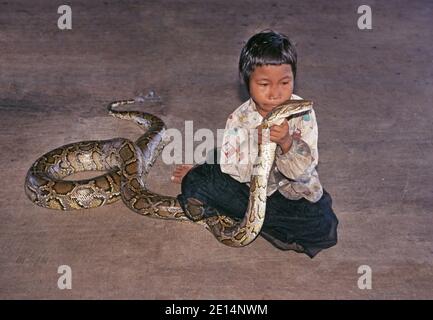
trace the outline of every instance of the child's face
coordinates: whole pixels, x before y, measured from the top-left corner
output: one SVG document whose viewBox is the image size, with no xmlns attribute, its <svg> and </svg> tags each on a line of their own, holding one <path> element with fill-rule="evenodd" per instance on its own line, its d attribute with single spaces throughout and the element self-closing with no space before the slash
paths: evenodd
<svg viewBox="0 0 433 320">
<path fill-rule="evenodd" d="M 259 66 L 255 68 L 250 77 L 249 88 L 251 97 L 255 102 L 259 113 L 264 117 L 277 106 L 285 101 L 290 99 L 293 91 L 293 75 L 291 65 L 287 64 L 283 64 L 281 65 L 269 65 Z"/>
</svg>

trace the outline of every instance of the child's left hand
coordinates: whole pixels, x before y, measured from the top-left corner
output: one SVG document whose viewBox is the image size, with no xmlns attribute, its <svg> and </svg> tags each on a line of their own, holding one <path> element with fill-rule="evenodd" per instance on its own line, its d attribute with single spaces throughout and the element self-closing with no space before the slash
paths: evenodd
<svg viewBox="0 0 433 320">
<path fill-rule="evenodd" d="M 289 133 L 289 127 L 287 119 L 285 119 L 281 125 L 275 125 L 270 127 L 270 141 L 277 143 L 281 148 L 284 154 L 285 153 L 290 149 L 293 141 L 293 139 Z"/>
</svg>

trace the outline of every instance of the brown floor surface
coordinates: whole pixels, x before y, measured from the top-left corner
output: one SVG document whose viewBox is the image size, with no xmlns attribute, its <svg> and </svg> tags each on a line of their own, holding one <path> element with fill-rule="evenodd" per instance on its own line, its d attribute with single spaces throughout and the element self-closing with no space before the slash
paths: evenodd
<svg viewBox="0 0 433 320">
<path fill-rule="evenodd" d="M 431 21 L 433 6 L 431 1 L 371 1 L 374 29 L 363 32 L 356 27 L 358 1 L 235 1 L 70 1 L 73 13 L 73 30 L 61 32 L 57 27 L 57 6 L 45 1 L 0 1 L 0 131 L 1 135 L 0 172 L 0 298 L 48 298 L 233 299 L 366 299 L 433 298 L 433 230 L 432 215 L 433 199 L 432 90 L 433 30 Z M 184 120 L 193 120 L 195 128 L 223 129 L 227 115 L 246 98 L 240 89 L 236 70 L 240 48 L 250 35 L 265 28 L 272 28 L 288 34 L 296 41 L 299 54 L 298 95 L 315 101 L 319 125 L 320 178 L 324 186 L 334 198 L 334 208 L 340 220 L 338 245 L 321 253 L 312 260 L 303 255 L 277 250 L 262 238 L 242 249 L 228 248 L 216 242 L 212 235 L 200 226 L 148 219 L 131 212 L 121 203 L 81 213 L 61 214 L 34 206 L 24 195 L 23 182 L 28 167 L 41 154 L 65 143 L 118 136 L 134 139 L 140 132 L 133 125 L 108 117 L 105 107 L 109 101 L 154 89 L 163 97 L 165 109 L 153 111 L 162 117 L 169 127 L 184 129 Z M 154 190 L 175 196 L 180 188 L 169 182 L 169 173 L 173 168 L 159 160 L 150 177 L 150 184 Z M 73 290 L 59 290 L 57 268 L 64 263 L 72 268 Z M 373 269 L 373 287 L 370 291 L 357 288 L 359 266 L 366 264 Z"/>
</svg>

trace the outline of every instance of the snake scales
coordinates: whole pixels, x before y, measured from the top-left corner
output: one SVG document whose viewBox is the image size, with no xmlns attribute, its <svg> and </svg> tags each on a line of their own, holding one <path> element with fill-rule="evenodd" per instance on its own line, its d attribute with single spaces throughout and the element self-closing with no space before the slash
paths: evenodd
<svg viewBox="0 0 433 320">
<path fill-rule="evenodd" d="M 161 119 L 152 114 L 135 111 L 121 111 L 114 108 L 123 105 L 132 104 L 137 101 L 132 99 L 111 102 L 108 107 L 109 115 L 134 122 L 145 131 L 135 142 L 122 138 L 116 138 L 108 140 L 83 141 L 62 146 L 47 153 L 35 161 L 28 172 L 25 181 L 25 192 L 32 202 L 42 207 L 67 211 L 94 208 L 115 202 L 121 198 L 128 208 L 144 216 L 165 219 L 194 222 L 205 226 L 221 243 L 234 247 L 242 247 L 252 242 L 258 235 L 264 222 L 266 206 L 266 193 L 268 176 L 275 157 L 276 144 L 272 142 L 262 143 L 259 148 L 258 156 L 254 164 L 250 187 L 249 203 L 244 218 L 240 221 L 221 215 L 198 220 L 193 211 L 185 213 L 175 197 L 160 195 L 149 190 L 146 186 L 146 176 L 167 142 L 164 138 L 166 127 Z M 262 122 L 263 128 L 267 128 L 284 118 L 311 110 L 313 102 L 305 100 L 289 100 L 273 110 Z M 94 178 L 73 181 L 64 179 L 69 175 L 85 171 L 105 171 L 105 173 Z"/>
</svg>

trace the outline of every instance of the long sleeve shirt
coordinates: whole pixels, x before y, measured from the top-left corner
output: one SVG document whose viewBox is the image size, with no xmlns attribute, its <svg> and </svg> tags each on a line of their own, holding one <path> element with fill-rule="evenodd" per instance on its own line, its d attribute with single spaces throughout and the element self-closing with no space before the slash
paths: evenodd
<svg viewBox="0 0 433 320">
<path fill-rule="evenodd" d="M 318 130 L 314 109 L 309 112 L 288 119 L 289 131 L 293 138 L 293 143 L 289 150 L 284 154 L 281 148 L 277 145 L 276 156 L 269 176 L 267 192 L 268 197 L 277 190 L 288 199 L 295 200 L 305 198 L 311 202 L 317 202 L 323 194 L 323 189 L 316 168 L 318 161 L 318 150 L 317 146 Z M 258 154 L 257 134 L 251 134 L 261 123 L 263 118 L 257 110 L 254 100 L 250 99 L 239 107 L 228 117 L 222 143 L 220 157 L 220 166 L 222 171 L 240 182 L 249 184 L 251 178 L 254 161 Z M 302 99 L 298 96 L 292 95 L 291 99 Z"/>
</svg>

